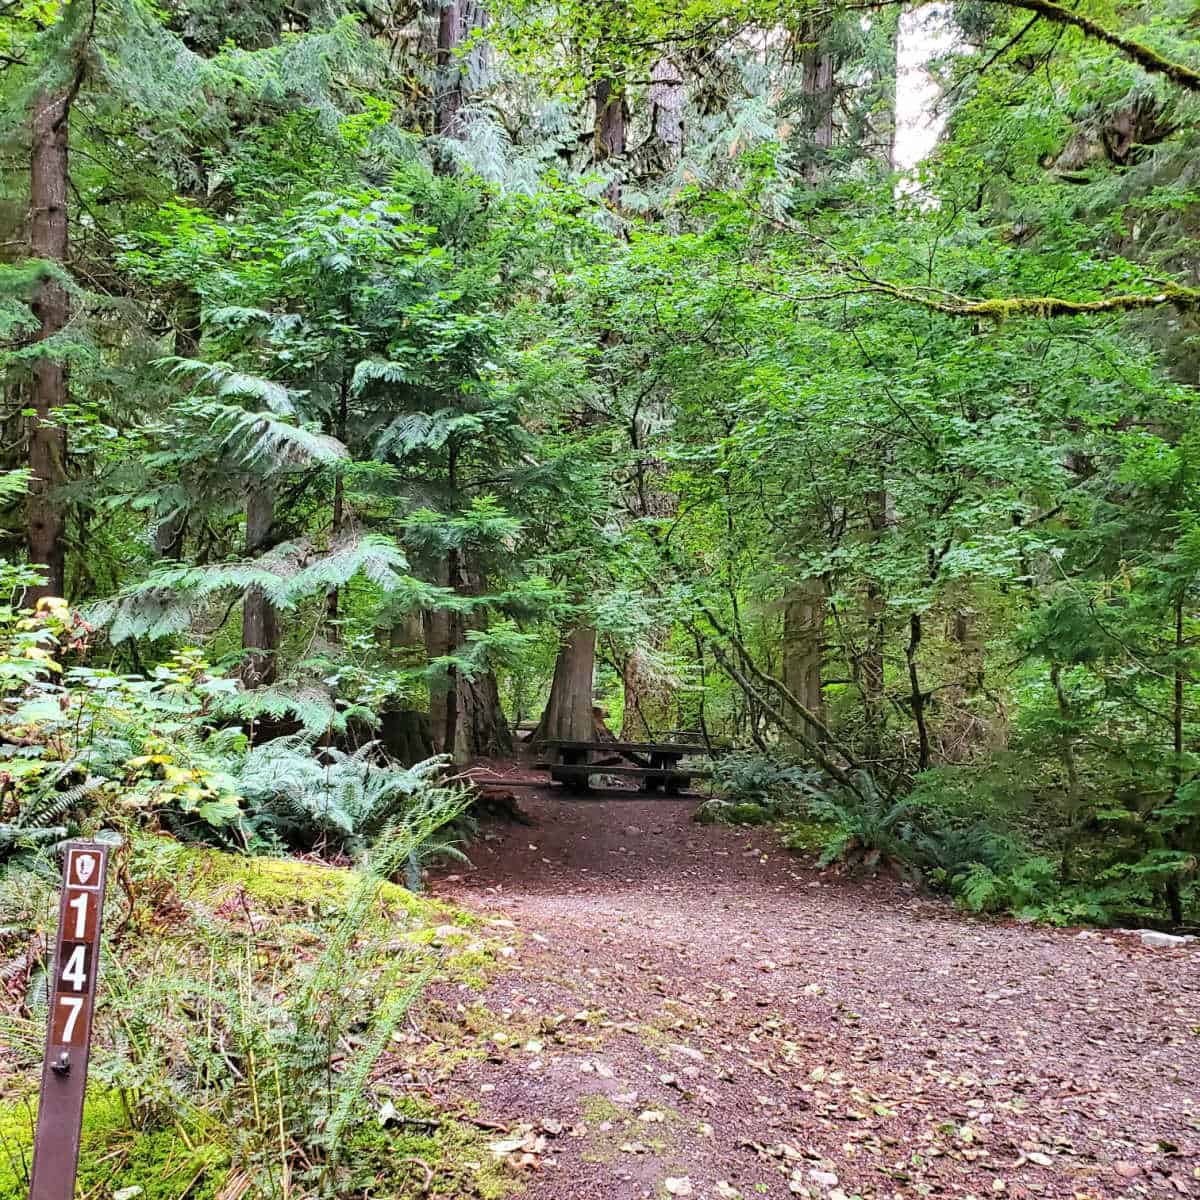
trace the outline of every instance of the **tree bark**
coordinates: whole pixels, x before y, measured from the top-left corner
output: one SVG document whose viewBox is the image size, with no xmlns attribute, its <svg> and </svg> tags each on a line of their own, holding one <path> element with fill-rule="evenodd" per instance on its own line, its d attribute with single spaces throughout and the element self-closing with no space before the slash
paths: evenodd
<svg viewBox="0 0 1200 1200">
<path fill-rule="evenodd" d="M 505 757 L 511 755 L 513 750 L 512 738 L 501 704 L 496 676 L 491 670 L 470 678 L 460 672 L 456 677 L 457 691 L 456 701 L 457 717 L 453 754 L 456 762 L 464 762 L 476 757 Z"/>
<path fill-rule="evenodd" d="M 821 676 L 826 599 L 822 582 L 814 577 L 803 580 L 784 598 L 784 612 L 782 683 L 805 707 L 823 721 L 823 705 Z"/>
<path fill-rule="evenodd" d="M 246 653 L 242 661 L 241 676 L 244 686 L 251 689 L 272 683 L 277 677 L 276 653 L 278 646 L 278 628 L 276 611 L 260 587 L 253 585 L 246 589 L 243 602 L 242 627 L 242 645 Z M 249 492 L 246 508 L 246 552 L 249 557 L 257 557 L 270 548 L 274 511 L 274 489 L 270 481 L 256 481 Z"/>
<path fill-rule="evenodd" d="M 65 511 L 57 492 L 66 479 L 67 437 L 65 427 L 56 421 L 56 413 L 69 399 L 68 368 L 50 354 L 37 357 L 32 372 L 29 438 L 29 464 L 31 472 L 27 518 L 28 559 L 45 567 L 45 583 L 26 589 L 25 604 L 33 605 L 42 596 L 62 596 L 65 591 Z M 39 91 L 32 102 L 30 244 L 32 256 L 66 267 L 68 248 L 67 196 L 69 173 L 69 119 L 74 90 L 70 89 L 54 93 Z M 39 323 L 36 341 L 44 342 L 58 335 L 67 325 L 70 315 L 69 295 L 60 281 L 46 277 L 38 284 L 31 307 Z"/>
<path fill-rule="evenodd" d="M 531 740 L 536 747 L 550 740 L 594 740 L 593 706 L 593 683 L 596 634 L 594 629 L 580 625 L 571 630 L 558 655 L 549 698 L 538 726 Z"/>
<path fill-rule="evenodd" d="M 961 608 L 954 613 L 952 631 L 953 640 L 958 645 L 961 667 L 959 688 L 963 697 L 977 696 L 982 690 L 985 673 L 984 648 L 979 633 L 977 618 L 978 614 L 971 609 Z"/>
<path fill-rule="evenodd" d="M 623 91 L 617 83 L 608 78 L 601 78 L 596 82 L 593 93 L 595 108 L 593 161 L 598 165 L 624 155 L 626 148 L 626 140 L 628 112 Z M 619 175 L 615 172 L 605 191 L 605 198 L 614 206 L 619 206 L 621 199 L 622 181 Z"/>
<path fill-rule="evenodd" d="M 921 689 L 916 657 L 922 638 L 922 624 L 921 617 L 914 613 L 910 618 L 910 637 L 906 649 L 906 656 L 910 685 L 910 700 L 918 737 L 918 769 L 923 771 L 930 765 L 930 741 L 925 717 L 926 699 L 925 693 Z"/>
<path fill-rule="evenodd" d="M 652 135 L 662 167 L 671 168 L 678 162 L 682 152 L 684 95 L 683 76 L 679 68 L 670 57 L 662 57 L 653 64 L 649 90 L 650 116 Z"/>
<path fill-rule="evenodd" d="M 511 755 L 513 749 L 512 736 L 501 704 L 495 672 L 488 670 L 469 677 L 462 670 L 454 673 L 454 723 L 447 746 L 457 763 L 476 757 L 501 757 Z M 486 591 L 484 579 L 469 567 L 460 551 L 455 554 L 452 568 L 456 570 L 455 588 L 460 594 L 478 597 Z M 451 615 L 450 625 L 456 648 L 465 650 L 468 631 L 486 631 L 488 618 L 481 611 L 463 616 Z"/>
<path fill-rule="evenodd" d="M 453 750 L 452 729 L 449 724 L 451 677 L 447 676 L 431 679 L 429 690 L 429 702 L 431 737 L 434 748 L 439 754 Z M 452 653 L 451 613 L 444 609 L 435 609 L 425 613 L 423 620 L 426 652 L 429 662 Z M 447 587 L 450 579 L 444 562 L 434 582 Z M 451 740 L 447 745 L 448 734 Z"/>
<path fill-rule="evenodd" d="M 476 77 L 481 67 L 481 51 L 476 49 L 462 50 L 470 35 L 486 24 L 486 9 L 474 0 L 448 0 L 440 4 L 434 92 L 434 130 L 440 136 L 460 138 L 462 134 L 461 109 L 468 94 L 479 81 Z"/>
<path fill-rule="evenodd" d="M 829 29 L 826 25 L 812 22 L 804 35 L 809 44 L 801 54 L 802 77 L 801 85 L 803 126 L 809 141 L 809 154 L 802 170 L 803 177 L 813 180 L 821 174 L 828 151 L 833 144 L 834 76 L 834 57 L 825 44 Z"/>
</svg>

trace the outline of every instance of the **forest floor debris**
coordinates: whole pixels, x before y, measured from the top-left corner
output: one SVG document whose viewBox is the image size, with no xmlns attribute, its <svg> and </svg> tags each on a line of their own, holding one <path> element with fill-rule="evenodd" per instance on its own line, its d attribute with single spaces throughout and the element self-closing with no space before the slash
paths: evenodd
<svg viewBox="0 0 1200 1200">
<path fill-rule="evenodd" d="M 856 881 L 817 871 L 778 847 L 768 831 L 696 825 L 688 802 L 572 800 L 526 787 L 519 802 L 536 827 L 491 823 L 471 852 L 474 867 L 433 882 L 438 895 L 518 927 L 514 965 L 470 998 L 518 1031 L 486 1056 L 464 1056 L 432 1070 L 431 1089 L 479 1103 L 481 1115 L 542 1131 L 520 1160 L 526 1196 L 548 1200 L 640 1200 L 647 1197 L 808 1197 L 814 1200 L 935 1196 L 1109 1200 L 1200 1195 L 1200 948 L 1152 948 L 1117 932 L 1056 930 L 1007 921 L 970 919 L 894 880 Z"/>
</svg>

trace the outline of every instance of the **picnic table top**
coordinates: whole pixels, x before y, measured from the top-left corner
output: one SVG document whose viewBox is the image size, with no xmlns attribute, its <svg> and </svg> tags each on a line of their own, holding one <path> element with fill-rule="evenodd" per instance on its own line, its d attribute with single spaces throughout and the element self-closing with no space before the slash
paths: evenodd
<svg viewBox="0 0 1200 1200">
<path fill-rule="evenodd" d="M 707 754 L 709 750 L 701 743 L 665 743 L 567 740 L 551 739 L 546 744 L 557 749 L 584 750 L 644 753 L 657 753 L 668 755 Z"/>
</svg>

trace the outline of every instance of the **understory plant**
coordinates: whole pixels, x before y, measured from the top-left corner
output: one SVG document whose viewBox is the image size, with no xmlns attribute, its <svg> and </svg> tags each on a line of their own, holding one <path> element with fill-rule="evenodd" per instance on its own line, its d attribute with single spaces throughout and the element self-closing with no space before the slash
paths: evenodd
<svg viewBox="0 0 1200 1200">
<path fill-rule="evenodd" d="M 1008 755 L 985 767 L 940 768 L 926 772 L 902 795 L 889 795 L 868 772 L 856 772 L 847 786 L 781 765 L 774 774 L 755 766 L 755 777 L 795 781 L 792 791 L 775 802 L 783 842 L 795 850 L 815 853 L 819 867 L 841 864 L 856 872 L 891 868 L 924 887 L 949 895 L 963 908 L 974 913 L 1010 913 L 1022 919 L 1064 924 L 1162 923 L 1163 894 L 1173 881 L 1182 881 L 1179 904 L 1186 915 L 1200 911 L 1196 855 L 1169 845 L 1170 831 L 1193 820 L 1197 789 L 1185 784 L 1171 803 L 1153 810 L 1149 819 L 1134 823 L 1125 807 L 1096 808 L 1109 822 L 1092 818 L 1063 833 L 1058 820 L 1045 817 L 1047 784 L 1032 773 L 1039 764 Z M 736 804 L 714 809 L 708 809 L 716 818 L 739 824 Z"/>
<path fill-rule="evenodd" d="M 140 833 L 119 859 L 128 866 L 128 895 L 114 885 L 90 1085 L 97 1097 L 117 1097 L 130 1139 L 172 1130 L 181 1149 L 199 1136 L 206 1144 L 205 1168 L 220 1194 L 261 1197 L 403 1196 L 405 1173 L 389 1169 L 387 1138 L 379 1138 L 377 1115 L 383 1097 L 393 1091 L 386 1059 L 399 1025 L 442 961 L 421 929 L 445 916 L 388 882 L 419 845 L 434 838 L 454 809 L 428 807 L 422 816 L 387 824 L 355 871 L 287 860 L 237 858 Z M 5 1068 L 32 1073 L 44 1031 L 45 993 L 29 994 L 24 1013 L 0 1016 L 0 1036 L 15 1056 Z M 114 1129 L 108 1154 L 116 1163 L 105 1190 L 120 1190 L 123 1137 Z"/>
<path fill-rule="evenodd" d="M 459 819 L 469 800 L 465 788 L 446 781 L 449 759 L 436 756 L 406 769 L 390 762 L 374 741 L 349 754 L 309 731 L 252 745 L 241 724 L 230 724 L 228 703 L 240 695 L 237 682 L 212 667 L 197 648 L 182 648 L 145 673 L 125 673 L 84 665 L 90 627 L 64 603 L 49 599 L 32 611 L 0 605 L 0 722 L 0 861 L 22 854 L 34 862 L 37 851 L 83 828 L 157 826 L 183 838 L 206 840 L 253 852 L 284 848 L 359 856 L 387 829 L 401 827 L 419 833 L 432 819 L 439 830 Z M 455 833 L 444 833 L 430 843 L 415 835 L 406 863 L 410 883 L 419 880 L 420 864 L 431 856 L 458 854 Z"/>
</svg>

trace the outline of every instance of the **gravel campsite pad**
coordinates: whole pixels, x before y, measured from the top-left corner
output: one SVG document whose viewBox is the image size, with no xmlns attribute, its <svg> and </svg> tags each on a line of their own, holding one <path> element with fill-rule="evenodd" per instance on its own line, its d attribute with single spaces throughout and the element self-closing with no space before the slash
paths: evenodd
<svg viewBox="0 0 1200 1200">
<path fill-rule="evenodd" d="M 471 1000 L 496 1016 L 495 1051 L 462 1059 L 430 1075 L 441 1098 L 478 1103 L 480 1118 L 497 1124 L 494 1154 L 505 1155 L 531 1197 L 560 1200 L 673 1196 L 822 1198 L 951 1196 L 1087 1198 L 1200 1196 L 1200 948 L 1148 948 L 1134 936 L 970 919 L 894 880 L 854 881 L 820 871 L 777 846 L 767 831 L 696 825 L 689 802 L 561 799 L 545 789 L 522 789 L 520 804 L 533 823 L 490 822 L 471 852 L 472 869 L 451 865 L 434 884 L 435 892 L 479 914 L 486 926 L 511 940 L 511 966 Z"/>
</svg>

